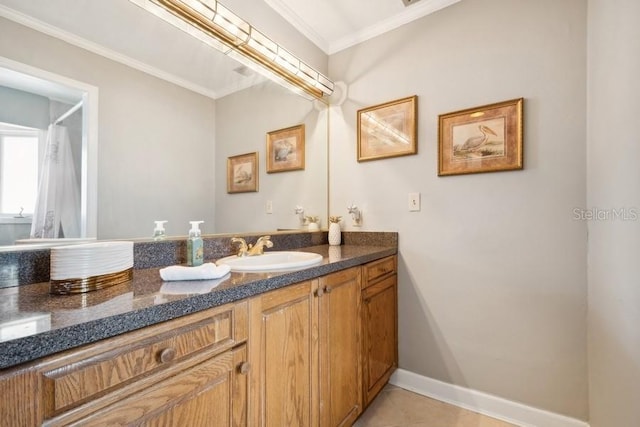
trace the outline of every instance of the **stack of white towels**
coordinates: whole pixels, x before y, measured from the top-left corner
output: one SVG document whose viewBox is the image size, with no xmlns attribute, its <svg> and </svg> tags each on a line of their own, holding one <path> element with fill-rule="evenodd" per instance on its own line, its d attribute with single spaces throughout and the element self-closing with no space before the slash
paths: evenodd
<svg viewBox="0 0 640 427">
<path fill-rule="evenodd" d="M 50 264 L 50 280 L 60 280 L 83 279 L 123 272 L 133 267 L 133 242 L 127 241 L 104 241 L 94 243 L 74 245 L 55 247 L 51 249 Z"/>
</svg>

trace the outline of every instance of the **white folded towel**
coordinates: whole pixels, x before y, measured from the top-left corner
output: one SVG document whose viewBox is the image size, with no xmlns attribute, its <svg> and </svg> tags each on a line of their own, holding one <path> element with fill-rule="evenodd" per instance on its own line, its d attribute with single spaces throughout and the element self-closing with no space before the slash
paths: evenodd
<svg viewBox="0 0 640 427">
<path fill-rule="evenodd" d="M 161 278 L 165 281 L 179 281 L 216 279 L 224 276 L 230 272 L 230 267 L 227 265 L 223 265 L 217 266 L 213 263 L 206 263 L 198 267 L 176 266 L 170 266 L 159 270 Z"/>
<path fill-rule="evenodd" d="M 230 276 L 228 273 L 227 275 L 219 279 L 184 282 L 178 281 L 162 283 L 159 292 L 163 294 L 172 295 L 202 294 L 211 292 L 214 288 L 228 280 Z"/>
</svg>

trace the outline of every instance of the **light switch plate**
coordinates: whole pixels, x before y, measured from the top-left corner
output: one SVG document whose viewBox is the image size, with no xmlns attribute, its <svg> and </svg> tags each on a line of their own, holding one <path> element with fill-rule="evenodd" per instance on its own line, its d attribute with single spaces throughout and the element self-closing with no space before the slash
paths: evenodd
<svg viewBox="0 0 640 427">
<path fill-rule="evenodd" d="M 273 203 L 271 200 L 267 200 L 265 208 L 267 214 L 273 214 Z"/>
<path fill-rule="evenodd" d="M 409 193 L 408 198 L 408 210 L 412 212 L 415 211 L 420 211 L 421 206 L 420 199 L 420 193 Z"/>
</svg>

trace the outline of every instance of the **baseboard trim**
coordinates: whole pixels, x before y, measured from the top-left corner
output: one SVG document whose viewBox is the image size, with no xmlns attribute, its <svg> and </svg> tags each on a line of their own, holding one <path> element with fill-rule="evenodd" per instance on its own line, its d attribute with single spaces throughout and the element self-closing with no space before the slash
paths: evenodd
<svg viewBox="0 0 640 427">
<path fill-rule="evenodd" d="M 583 421 L 540 409 L 471 389 L 447 383 L 401 369 L 397 369 L 391 378 L 389 383 L 413 392 L 467 409 L 523 427 L 589 427 L 588 423 Z"/>
</svg>

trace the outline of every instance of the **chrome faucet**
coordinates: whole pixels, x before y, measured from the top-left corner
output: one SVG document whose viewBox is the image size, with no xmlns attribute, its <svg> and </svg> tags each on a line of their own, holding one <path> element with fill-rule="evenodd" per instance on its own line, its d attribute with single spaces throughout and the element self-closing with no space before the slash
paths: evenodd
<svg viewBox="0 0 640 427">
<path fill-rule="evenodd" d="M 234 237 L 230 240 L 232 244 L 239 243 L 239 249 L 237 255 L 239 257 L 261 255 L 264 253 L 264 247 L 270 248 L 274 246 L 270 239 L 270 236 L 260 236 L 254 245 L 250 244 L 248 246 L 244 238 Z"/>
</svg>

